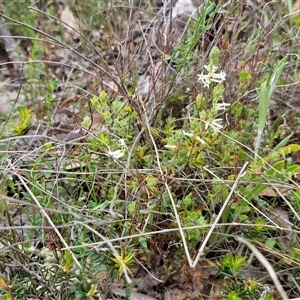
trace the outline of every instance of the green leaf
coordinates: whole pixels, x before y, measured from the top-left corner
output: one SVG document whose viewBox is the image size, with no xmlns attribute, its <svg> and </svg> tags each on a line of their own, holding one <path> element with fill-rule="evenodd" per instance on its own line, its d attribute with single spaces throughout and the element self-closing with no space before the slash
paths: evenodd
<svg viewBox="0 0 300 300">
<path fill-rule="evenodd" d="M 281 148 L 285 146 L 289 140 L 293 135 L 294 134 L 290 134 L 290 135 L 286 137 L 277 145 L 276 146 L 273 150 L 274 151 L 276 151 Z"/>
<path fill-rule="evenodd" d="M 285 155 L 294 153 L 300 151 L 300 145 L 298 144 L 290 144 L 290 145 L 283 147 L 285 148 L 280 149 L 280 152 L 284 154 Z"/>
<path fill-rule="evenodd" d="M 157 182 L 155 178 L 151 176 L 148 176 L 145 180 L 148 187 L 151 188 L 155 187 L 157 184 Z"/>
<path fill-rule="evenodd" d="M 274 238 L 270 238 L 266 240 L 265 245 L 269 248 L 273 249 L 276 243 L 276 240 Z"/>
<path fill-rule="evenodd" d="M 132 215 L 133 215 L 136 209 L 136 201 L 131 201 L 128 206 L 128 212 Z"/>
<path fill-rule="evenodd" d="M 216 8 L 216 4 L 213 2 L 211 3 L 205 8 L 204 15 L 207 16 L 211 14 L 215 9 Z"/>
<path fill-rule="evenodd" d="M 300 151 L 300 145 L 296 144 L 291 144 L 276 150 L 278 151 L 272 151 L 265 159 L 266 161 L 271 162 L 277 161 L 280 157 L 286 158 L 287 155 Z"/>
<path fill-rule="evenodd" d="M 289 57 L 285 56 L 280 62 L 275 69 L 269 80 L 268 84 L 269 94 L 269 98 L 270 98 L 273 91 L 276 86 L 277 81 L 282 72 L 285 65 L 286 65 L 287 59 Z"/>
<path fill-rule="evenodd" d="M 273 299 L 273 295 L 271 294 L 267 294 L 264 299 L 265 300 L 272 300 Z M 288 0 L 288 2 L 289 2 L 289 1 Z"/>
<path fill-rule="evenodd" d="M 222 85 L 218 85 L 214 87 L 213 92 L 213 97 L 214 103 L 216 103 L 221 99 L 222 99 L 224 91 L 224 87 Z"/>
<path fill-rule="evenodd" d="M 259 95 L 259 101 L 258 108 L 259 112 L 258 125 L 258 131 L 256 140 L 255 145 L 255 156 L 254 161 L 256 165 L 257 159 L 257 155 L 259 147 L 260 147 L 262 135 L 266 122 L 268 113 L 269 103 L 271 96 L 276 85 L 278 79 L 285 65 L 287 60 L 287 56 L 281 60 L 281 61 L 274 70 L 272 74 L 270 75 L 268 80 L 267 80 L 262 83 Z"/>
<path fill-rule="evenodd" d="M 258 108 L 259 112 L 258 129 L 258 130 L 260 134 L 263 132 L 264 126 L 265 126 L 268 112 L 269 100 L 269 91 L 268 86 L 266 80 L 261 86 L 261 88 L 259 96 L 259 103 Z"/>
<path fill-rule="evenodd" d="M 268 175 L 273 175 L 277 173 L 278 172 L 282 172 L 280 171 L 284 170 L 285 164 L 285 160 L 281 160 L 277 162 L 272 166 L 272 167 L 267 170 L 266 170 L 265 174 Z"/>
<path fill-rule="evenodd" d="M 244 71 L 241 71 L 238 75 L 240 80 L 243 81 L 251 78 L 251 76 L 248 72 Z"/>
<path fill-rule="evenodd" d="M 288 173 L 291 173 L 295 175 L 296 175 L 300 174 L 300 166 L 298 165 L 293 165 L 289 167 L 286 169 L 287 174 Z"/>
<path fill-rule="evenodd" d="M 65 271 L 68 275 L 69 274 L 73 266 L 74 262 L 71 252 L 70 253 L 67 249 L 65 252 L 64 250 L 63 259 L 63 267 L 64 273 Z"/>
<path fill-rule="evenodd" d="M 219 61 L 220 51 L 218 48 L 219 47 L 214 46 L 211 51 L 209 56 L 209 60 L 213 65 L 217 65 Z"/>
<path fill-rule="evenodd" d="M 251 200 L 253 199 L 260 194 L 263 190 L 267 188 L 267 185 L 265 184 L 259 184 L 255 186 L 244 194 L 244 196 L 247 200 Z"/>
<path fill-rule="evenodd" d="M 139 242 L 140 246 L 144 249 L 148 249 L 148 247 L 146 237 L 139 237 Z"/>
</svg>

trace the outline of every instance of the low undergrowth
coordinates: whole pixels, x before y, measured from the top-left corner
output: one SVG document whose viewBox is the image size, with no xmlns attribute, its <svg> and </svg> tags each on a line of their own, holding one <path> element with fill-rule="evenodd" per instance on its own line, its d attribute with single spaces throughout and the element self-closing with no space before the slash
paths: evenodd
<svg viewBox="0 0 300 300">
<path fill-rule="evenodd" d="M 18 79 L 17 94 L 10 102 L 14 105 L 11 115 L 3 117 L 1 125 L 1 196 L 0 292 L 2 299 L 121 299 L 112 286 L 122 287 L 128 300 L 132 292 L 143 293 L 154 299 L 163 299 L 166 291 L 173 290 L 173 300 L 195 295 L 200 299 L 290 299 L 300 297 L 300 254 L 298 238 L 300 217 L 299 160 L 300 145 L 298 135 L 299 112 L 296 103 L 299 86 L 299 50 L 296 42 L 298 31 L 296 5 L 254 2 L 247 6 L 234 1 L 230 4 L 206 1 L 200 15 L 189 21 L 187 34 L 171 53 L 164 54 L 160 59 L 173 67 L 168 82 L 154 98 L 136 93 L 138 72 L 133 67 L 120 71 L 120 53 L 115 53 L 113 43 L 134 30 L 133 26 L 136 16 L 152 18 L 155 12 L 155 3 L 146 4 L 114 1 L 93 1 L 94 9 L 91 15 L 92 3 L 81 5 L 46 1 L 42 7 L 30 7 L 30 0 L 18 11 L 5 0 L 1 17 L 6 20 L 18 44 L 15 49 L 19 67 L 1 75 L 2 82 Z M 206 295 L 187 274 L 198 271 L 203 284 L 211 287 Z M 58 138 L 70 127 L 76 128 L 76 139 Z M 6 85 L 2 93 L 11 98 L 16 87 Z M 40 125 L 60 132 L 50 136 L 39 130 Z M 60 12 L 68 8 L 70 13 L 59 23 Z M 72 28 L 64 27 L 68 20 Z M 205 261 L 210 267 L 201 268 Z M 29 18 L 22 16 L 29 11 Z"/>
</svg>

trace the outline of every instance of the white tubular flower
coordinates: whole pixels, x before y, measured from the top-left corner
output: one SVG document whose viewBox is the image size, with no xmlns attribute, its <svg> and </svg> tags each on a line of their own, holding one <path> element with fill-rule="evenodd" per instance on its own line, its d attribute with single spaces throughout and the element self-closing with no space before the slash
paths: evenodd
<svg viewBox="0 0 300 300">
<path fill-rule="evenodd" d="M 198 76 L 198 81 L 200 81 L 203 83 L 204 87 L 209 87 L 209 86 L 211 82 L 221 83 L 226 80 L 226 75 L 224 71 L 219 72 L 221 73 L 216 73 L 218 67 L 213 65 L 214 66 L 209 66 L 205 65 L 204 67 L 208 72 L 207 76 L 203 74 L 203 72 L 199 75 Z"/>
<path fill-rule="evenodd" d="M 177 149 L 177 146 L 173 145 L 170 145 L 168 144 L 164 146 L 165 148 L 172 149 Z"/>
<path fill-rule="evenodd" d="M 114 159 L 118 159 L 124 156 L 124 152 L 121 150 L 118 150 L 114 151 L 108 151 L 106 154 L 106 156 L 111 157 Z"/>
<path fill-rule="evenodd" d="M 182 130 L 184 135 L 192 138 L 194 135 L 191 133 L 185 132 L 187 131 Z"/>
<path fill-rule="evenodd" d="M 207 144 L 206 143 L 204 140 L 197 136 L 196 139 L 198 141 L 203 144 Z"/>
<path fill-rule="evenodd" d="M 108 157 L 115 159 L 113 160 L 117 160 L 122 157 L 123 157 L 125 153 L 128 149 L 127 150 L 127 146 L 125 142 L 125 139 L 120 138 L 119 140 L 119 144 L 121 149 L 120 149 L 113 151 L 109 150 L 105 155 Z"/>
<path fill-rule="evenodd" d="M 217 103 L 215 106 L 216 109 L 218 110 L 225 111 L 227 107 L 231 105 L 231 104 L 223 102 L 221 103 Z"/>
<path fill-rule="evenodd" d="M 195 139 L 201 143 L 204 144 L 206 144 L 206 142 L 199 137 L 197 135 L 196 138 L 194 134 L 186 132 L 187 131 L 182 130 L 185 136 L 186 134 L 186 136 L 191 138 L 195 137 Z"/>
<path fill-rule="evenodd" d="M 212 82 L 223 83 L 221 82 L 225 81 L 226 77 L 226 75 L 224 71 L 220 71 L 222 72 L 218 74 L 216 73 L 212 73 L 211 76 L 212 76 L 211 80 Z"/>
<path fill-rule="evenodd" d="M 219 122 L 223 120 L 220 118 L 213 120 L 213 122 L 212 123 L 206 122 L 205 127 L 206 130 L 209 126 L 210 127 L 216 132 L 219 132 L 223 127 L 223 125 L 218 123 Z"/>
</svg>

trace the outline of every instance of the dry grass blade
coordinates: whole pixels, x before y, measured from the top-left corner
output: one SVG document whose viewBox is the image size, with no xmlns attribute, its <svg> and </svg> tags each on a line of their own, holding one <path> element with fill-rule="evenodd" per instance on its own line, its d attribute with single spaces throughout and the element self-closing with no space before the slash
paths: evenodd
<svg viewBox="0 0 300 300">
<path fill-rule="evenodd" d="M 39 208 L 41 213 L 47 220 L 57 235 L 67 251 L 70 251 L 71 254 L 75 263 L 76 263 L 77 267 L 81 269 L 82 267 L 81 265 L 74 254 L 69 248 L 68 244 L 67 243 L 49 216 L 40 204 L 33 193 L 32 193 L 30 189 L 22 177 L 18 174 L 16 174 L 16 175 L 25 188 L 32 198 L 36 204 Z"/>
<path fill-rule="evenodd" d="M 241 169 L 234 183 L 231 188 L 230 192 L 227 198 L 223 204 L 215 220 L 201 245 L 201 246 L 195 259 L 191 266 L 194 267 L 196 266 L 200 258 L 204 256 L 204 251 L 205 247 L 217 225 L 222 216 L 223 213 L 232 197 L 232 196 L 236 191 L 237 186 L 242 176 L 243 176 L 248 164 L 250 163 L 246 162 Z"/>
</svg>

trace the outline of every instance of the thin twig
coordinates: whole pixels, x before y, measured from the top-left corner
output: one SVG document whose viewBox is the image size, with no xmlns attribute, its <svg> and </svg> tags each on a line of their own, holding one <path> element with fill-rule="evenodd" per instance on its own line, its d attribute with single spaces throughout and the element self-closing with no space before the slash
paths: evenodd
<svg viewBox="0 0 300 300">
<path fill-rule="evenodd" d="M 241 169 L 234 183 L 230 192 L 221 209 L 213 224 L 208 233 L 200 248 L 196 257 L 192 265 L 190 265 L 194 268 L 197 264 L 200 258 L 200 257 L 204 255 L 204 247 L 205 249 L 207 243 L 210 238 L 212 233 L 217 225 L 224 211 L 232 197 L 238 184 L 239 180 L 242 176 L 248 164 L 248 162 L 247 161 Z"/>
<path fill-rule="evenodd" d="M 79 57 L 83 59 L 88 62 L 97 69 L 99 70 L 109 77 L 115 83 L 118 88 L 119 92 L 125 94 L 126 96 L 126 91 L 124 91 L 123 87 L 119 83 L 119 82 L 112 77 L 111 74 L 99 65 L 90 59 L 86 57 L 78 51 L 77 51 L 70 46 L 62 42 L 58 39 L 45 32 L 27 24 L 9 17 L 6 15 L 0 12 L 0 16 L 16 24 L 23 26 L 32 30 L 46 37 L 67 49 L 71 52 L 75 54 Z"/>
<path fill-rule="evenodd" d="M 16 173 L 15 174 L 18 178 L 26 190 L 35 202 L 36 204 L 39 208 L 41 212 L 41 213 L 47 220 L 52 227 L 55 232 L 60 239 L 65 248 L 64 249 L 68 250 L 71 254 L 73 258 L 74 261 L 79 268 L 82 269 L 82 267 L 74 254 L 69 247 L 65 240 L 62 236 L 57 228 L 49 216 L 31 191 L 30 189 L 24 180 L 23 177 Z"/>
<path fill-rule="evenodd" d="M 109 239 L 110 242 L 116 242 L 124 240 L 130 240 L 135 239 L 140 237 L 144 237 L 161 234 L 166 234 L 172 232 L 176 232 L 180 230 L 177 228 L 168 228 L 170 229 L 156 230 L 158 231 L 145 232 L 137 234 L 129 235 L 112 239 Z M 257 227 L 257 224 L 238 223 L 234 222 L 229 222 L 231 223 L 220 223 L 215 227 L 221 227 L 236 226 L 253 228 Z M 95 246 L 100 246 L 106 243 L 107 242 L 100 242 L 88 243 L 81 245 L 70 246 L 69 248 L 72 249 L 90 247 Z M 186 227 L 182 227 L 183 230 L 187 230 L 204 229 L 210 228 L 213 224 L 205 224 L 207 225 L 190 226 Z M 300 230 L 286 229 L 282 228 L 282 230 L 284 230 L 288 232 L 292 232 L 296 234 L 300 234 Z M 265 224 L 264 224 L 264 228 L 277 229 L 279 227 L 271 225 Z M 83 224 L 83 222 L 76 221 L 76 224 Z M 115 222 L 119 222 L 117 219 Z"/>
<path fill-rule="evenodd" d="M 252 203 L 237 191 L 235 191 L 236 196 L 237 195 L 243 200 L 251 207 L 260 214 L 267 220 L 275 226 L 275 228 L 279 229 L 283 229 L 281 227 L 272 220 L 263 212 L 259 209 Z M 229 184 L 221 179 L 208 169 L 204 168 L 207 172 L 208 172 L 221 183 L 226 184 L 228 187 L 229 185 Z M 242 181 L 241 181 L 239 182 L 242 183 L 246 183 Z M 248 184 L 250 182 L 245 182 Z M 256 184 L 261 184 L 260 182 Z M 235 220 L 234 218 L 233 223 Z"/>
<path fill-rule="evenodd" d="M 280 191 L 276 186 L 277 185 L 273 185 L 267 178 L 265 178 L 276 192 L 278 193 L 276 194 L 280 195 L 280 198 L 284 200 L 284 201 L 287 205 L 289 208 L 293 213 L 297 220 L 300 221 L 300 217 L 296 210 L 295 209 L 288 200 Z"/>
<path fill-rule="evenodd" d="M 124 274 L 125 280 L 126 278 L 127 283 L 131 284 L 132 282 L 132 281 L 129 276 L 127 271 L 127 267 L 122 257 L 121 258 L 118 252 L 113 245 L 110 240 L 105 237 L 97 231 L 92 228 L 86 224 L 79 222 L 74 222 L 84 226 L 92 232 L 103 240 L 105 244 L 107 244 L 110 249 L 115 257 L 116 257 L 122 268 Z"/>
<path fill-rule="evenodd" d="M 181 237 L 185 252 L 188 262 L 191 267 L 193 266 L 193 261 L 190 255 L 190 254 L 186 240 L 180 218 L 179 214 L 178 214 L 176 205 L 169 187 L 167 182 L 167 178 L 166 174 L 164 174 L 160 161 L 159 151 L 153 136 L 151 130 L 149 123 L 149 120 L 146 113 L 145 114 L 145 127 L 146 127 L 153 146 L 155 151 L 156 158 L 159 171 L 164 183 L 166 190 L 171 201 L 179 231 Z M 142 102 L 143 108 L 145 112 L 145 108 Z"/>
</svg>

